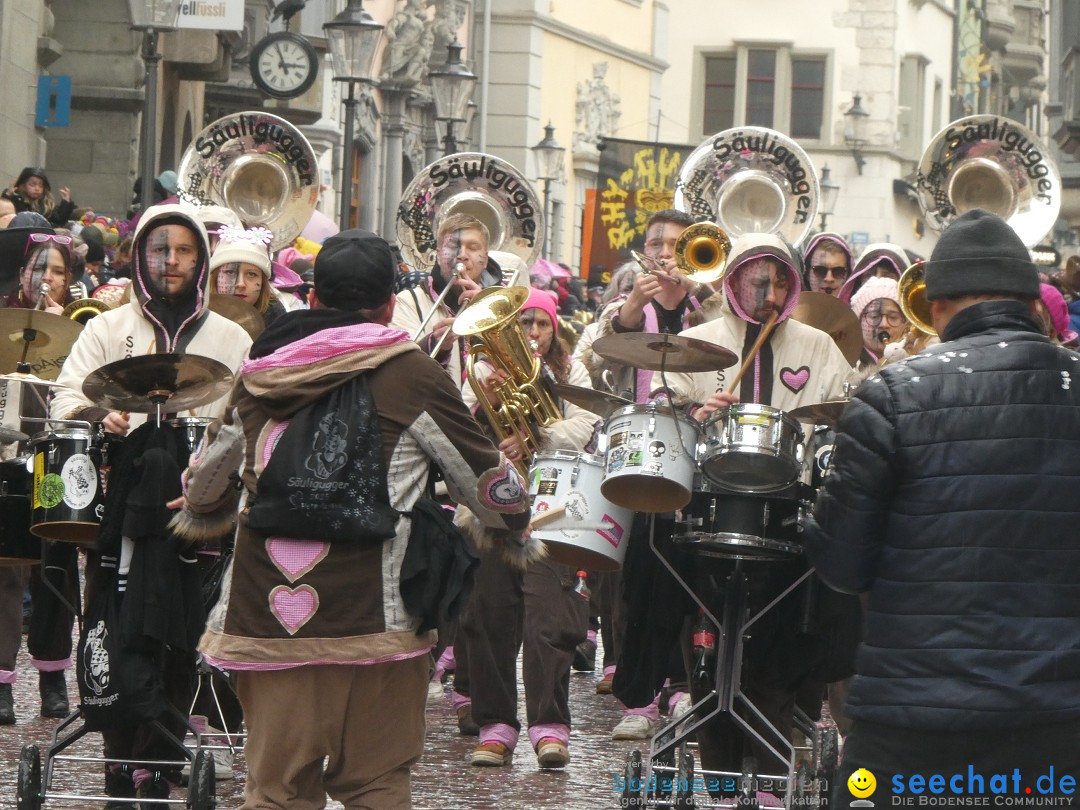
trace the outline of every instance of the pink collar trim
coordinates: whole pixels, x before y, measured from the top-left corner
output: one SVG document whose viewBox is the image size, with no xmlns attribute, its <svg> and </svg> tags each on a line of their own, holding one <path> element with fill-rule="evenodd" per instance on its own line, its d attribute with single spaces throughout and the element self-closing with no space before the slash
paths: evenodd
<svg viewBox="0 0 1080 810">
<path fill-rule="evenodd" d="M 299 366 L 327 360 L 358 351 L 380 349 L 409 340 L 409 333 L 377 324 L 366 323 L 322 330 L 303 340 L 290 343 L 267 356 L 245 362 L 240 369 L 243 375 L 278 368 Z"/>
</svg>

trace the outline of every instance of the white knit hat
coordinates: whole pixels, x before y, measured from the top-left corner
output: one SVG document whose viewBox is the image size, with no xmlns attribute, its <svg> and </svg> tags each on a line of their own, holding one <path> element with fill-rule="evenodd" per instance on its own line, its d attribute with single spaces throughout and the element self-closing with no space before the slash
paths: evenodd
<svg viewBox="0 0 1080 810">
<path fill-rule="evenodd" d="M 210 261 L 210 270 L 212 271 L 224 265 L 234 263 L 247 263 L 260 268 L 268 280 L 271 276 L 271 263 L 267 246 L 272 238 L 271 232 L 264 228 L 254 228 L 249 230 L 227 226 L 219 229 L 220 239 Z"/>
<path fill-rule="evenodd" d="M 850 305 L 856 316 L 861 318 L 862 313 L 871 302 L 878 299 L 885 298 L 892 300 L 899 306 L 900 302 L 897 280 L 886 277 L 872 277 L 865 282 L 851 298 Z"/>
</svg>

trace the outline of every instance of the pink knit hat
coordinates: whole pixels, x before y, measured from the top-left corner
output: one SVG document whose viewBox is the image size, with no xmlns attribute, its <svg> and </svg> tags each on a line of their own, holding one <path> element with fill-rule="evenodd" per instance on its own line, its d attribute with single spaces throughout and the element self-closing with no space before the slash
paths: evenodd
<svg viewBox="0 0 1080 810">
<path fill-rule="evenodd" d="M 553 292 L 536 288 L 530 288 L 530 294 L 521 311 L 536 308 L 540 309 L 548 314 L 551 319 L 553 326 L 557 326 L 557 297 Z"/>
<path fill-rule="evenodd" d="M 856 316 L 861 318 L 862 313 L 871 302 L 878 299 L 885 298 L 892 300 L 899 306 L 900 302 L 898 290 L 898 281 L 885 277 L 872 277 L 865 282 L 851 298 L 850 305 Z"/>
<path fill-rule="evenodd" d="M 1041 283 L 1040 288 L 1040 296 L 1049 313 L 1053 327 L 1061 339 L 1063 343 L 1069 343 L 1077 339 L 1077 334 L 1069 328 L 1070 322 L 1068 307 L 1061 292 L 1055 287 L 1049 284 Z"/>
</svg>

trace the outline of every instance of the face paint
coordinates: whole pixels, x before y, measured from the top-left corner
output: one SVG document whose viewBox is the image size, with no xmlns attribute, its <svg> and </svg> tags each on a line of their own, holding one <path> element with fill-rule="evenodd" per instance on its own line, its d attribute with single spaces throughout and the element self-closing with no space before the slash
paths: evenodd
<svg viewBox="0 0 1080 810">
<path fill-rule="evenodd" d="M 191 230 L 177 223 L 155 227 L 147 236 L 145 244 L 145 266 L 140 274 L 151 295 L 174 298 L 186 291 L 192 284 L 199 255 L 197 237 Z"/>
<path fill-rule="evenodd" d="M 48 265 L 48 249 L 39 249 L 33 253 L 25 265 L 22 275 L 22 290 L 24 298 L 35 307 L 39 299 L 40 287 L 45 276 Z"/>
<path fill-rule="evenodd" d="M 438 253 L 438 263 L 444 280 L 450 282 L 456 265 L 459 261 L 465 266 L 464 277 L 474 281 L 479 279 L 487 265 L 487 254 L 482 232 L 471 227 L 447 232 L 440 243 Z"/>
<path fill-rule="evenodd" d="M 239 263 L 231 263 L 222 266 L 216 271 L 215 292 L 225 295 L 233 296 L 239 275 Z"/>
<path fill-rule="evenodd" d="M 864 310 L 860 318 L 860 324 L 864 345 L 871 351 L 877 353 L 884 349 L 885 342 L 881 338 L 887 333 L 889 343 L 897 341 L 903 335 L 907 322 L 898 306 L 889 299 L 882 298 L 871 301 Z"/>
<path fill-rule="evenodd" d="M 830 251 L 823 247 L 819 247 L 811 253 L 809 279 L 811 291 L 835 295 L 849 274 L 847 262 L 843 254 L 834 250 Z"/>
<path fill-rule="evenodd" d="M 739 307 L 747 316 L 760 323 L 766 322 L 774 311 L 782 312 L 788 296 L 788 272 L 775 261 L 763 258 L 753 260 L 739 267 L 733 275 L 730 284 L 731 293 Z"/>
</svg>

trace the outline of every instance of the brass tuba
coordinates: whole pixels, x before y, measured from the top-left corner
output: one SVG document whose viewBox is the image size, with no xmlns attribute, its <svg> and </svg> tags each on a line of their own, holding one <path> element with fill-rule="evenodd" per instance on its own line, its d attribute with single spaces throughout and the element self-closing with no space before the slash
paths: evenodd
<svg viewBox="0 0 1080 810">
<path fill-rule="evenodd" d="M 934 136 L 920 160 L 916 182 L 920 205 L 928 224 L 936 230 L 943 230 L 958 216 L 977 207 L 988 210 L 1004 219 L 1028 248 L 1038 244 L 1054 225 L 1061 207 L 1061 178 L 1056 164 L 1039 146 L 1038 136 L 1012 119 L 989 115 L 974 115 L 952 122 Z M 923 262 L 918 262 L 905 270 L 898 283 L 901 310 L 914 326 L 928 335 L 936 335 L 926 294 Z"/>
<path fill-rule="evenodd" d="M 541 442 L 539 430 L 561 419 L 562 414 L 543 377 L 543 362 L 535 354 L 517 318 L 529 295 L 529 288 L 494 286 L 479 292 L 453 323 L 455 334 L 473 337 L 466 366 L 466 375 L 492 428 L 500 441 L 515 435 L 524 449 L 523 457 L 514 462 L 520 472 L 526 474 L 532 456 L 539 450 Z M 485 389 L 476 378 L 475 365 L 479 357 L 485 357 L 494 368 L 505 373 L 509 379 L 494 386 L 495 401 L 490 400 Z"/>
<path fill-rule="evenodd" d="M 181 202 L 197 207 L 212 205 L 224 206 L 234 211 L 246 227 L 264 226 L 274 234 L 269 251 L 274 252 L 291 243 L 309 221 L 317 203 L 320 186 L 319 170 L 315 153 L 303 133 L 288 121 L 263 111 L 245 111 L 220 118 L 205 128 L 185 151 L 177 171 L 177 196 Z"/>
<path fill-rule="evenodd" d="M 64 307 L 61 315 L 85 326 L 88 321 L 104 312 L 109 311 L 112 307 L 104 301 L 94 298 L 82 298 L 72 302 Z"/>
<path fill-rule="evenodd" d="M 813 228 L 820 194 L 816 170 L 807 155 L 797 143 L 782 133 L 762 127 L 738 127 L 715 134 L 698 146 L 683 162 L 675 187 L 674 207 L 690 214 L 698 221 L 712 223 L 728 237 L 734 239 L 746 233 L 774 233 L 796 247 Z"/>
</svg>

